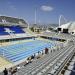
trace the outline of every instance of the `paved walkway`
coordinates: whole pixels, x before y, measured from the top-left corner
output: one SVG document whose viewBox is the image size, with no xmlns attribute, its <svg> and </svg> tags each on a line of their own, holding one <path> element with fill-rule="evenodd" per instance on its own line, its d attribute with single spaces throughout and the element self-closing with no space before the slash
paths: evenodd
<svg viewBox="0 0 75 75">
<path fill-rule="evenodd" d="M 3 69 L 4 71 L 4 68 L 8 68 L 12 66 L 13 64 L 1 57 L 0 58 L 0 73 Z"/>
</svg>

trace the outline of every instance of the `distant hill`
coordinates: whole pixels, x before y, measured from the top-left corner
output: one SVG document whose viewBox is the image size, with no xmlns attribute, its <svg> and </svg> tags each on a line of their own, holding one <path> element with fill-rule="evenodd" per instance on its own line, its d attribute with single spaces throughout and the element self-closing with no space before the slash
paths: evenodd
<svg viewBox="0 0 75 75">
<path fill-rule="evenodd" d="M 23 25 L 27 25 L 27 23 L 22 19 L 12 17 L 4 16 L 0 16 L 0 22 L 6 23 L 10 23 L 13 24 L 11 23 L 16 24 Z"/>
</svg>

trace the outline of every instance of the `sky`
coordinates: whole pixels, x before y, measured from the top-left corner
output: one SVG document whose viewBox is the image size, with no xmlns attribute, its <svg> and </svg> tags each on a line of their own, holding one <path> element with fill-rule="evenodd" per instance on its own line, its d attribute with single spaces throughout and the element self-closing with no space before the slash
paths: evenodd
<svg viewBox="0 0 75 75">
<path fill-rule="evenodd" d="M 59 16 L 62 15 L 66 18 L 67 21 L 75 21 L 75 0 L 0 0 L 0 15 L 3 16 L 10 16 L 14 17 L 23 18 L 26 22 L 30 23 L 34 23 L 35 21 L 35 9 L 36 11 L 36 23 L 53 23 L 54 25 L 54 23 L 58 24 L 59 20 Z M 64 20 L 62 16 L 61 20 L 63 21 Z"/>
</svg>

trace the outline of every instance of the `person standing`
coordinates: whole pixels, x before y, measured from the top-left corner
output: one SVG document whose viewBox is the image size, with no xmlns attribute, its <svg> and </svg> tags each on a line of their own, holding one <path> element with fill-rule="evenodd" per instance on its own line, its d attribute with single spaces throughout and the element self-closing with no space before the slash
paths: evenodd
<svg viewBox="0 0 75 75">
<path fill-rule="evenodd" d="M 45 48 L 45 54 L 48 54 L 48 48 Z"/>
<path fill-rule="evenodd" d="M 5 70 L 3 71 L 4 75 L 8 75 L 8 71 L 5 67 Z"/>
</svg>

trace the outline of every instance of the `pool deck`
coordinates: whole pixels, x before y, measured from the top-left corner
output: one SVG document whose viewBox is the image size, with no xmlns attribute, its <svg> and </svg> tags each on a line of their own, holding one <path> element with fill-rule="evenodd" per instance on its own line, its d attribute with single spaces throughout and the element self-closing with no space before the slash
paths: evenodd
<svg viewBox="0 0 75 75">
<path fill-rule="evenodd" d="M 13 66 L 13 64 L 5 59 L 1 57 L 0 58 L 0 72 L 1 72 L 6 68 L 11 68 L 9 67 Z"/>
<path fill-rule="evenodd" d="M 6 46 L 16 44 L 27 42 L 29 42 L 33 40 L 34 39 L 29 39 L 31 40 L 25 40 L 19 41 L 15 41 L 11 42 L 13 41 L 9 42 L 0 43 L 0 46 Z"/>
</svg>

